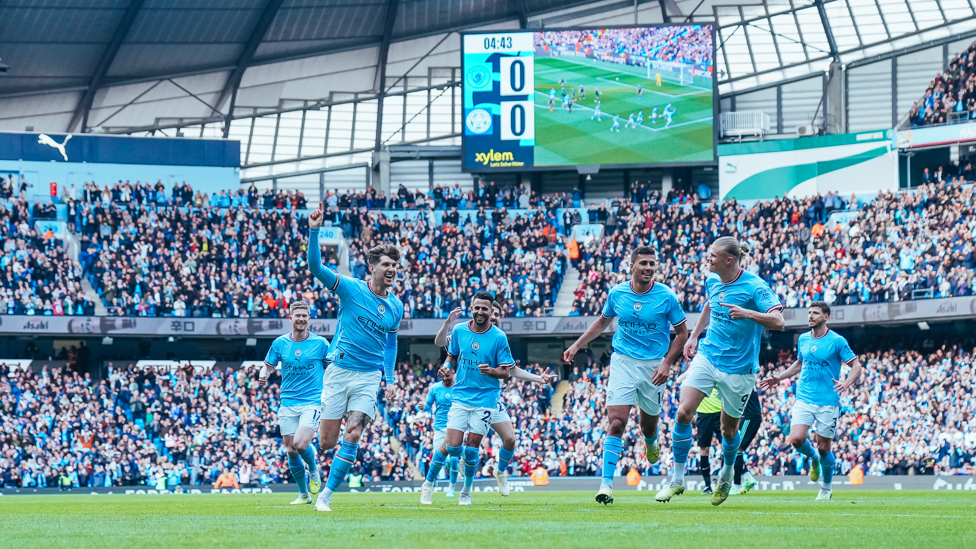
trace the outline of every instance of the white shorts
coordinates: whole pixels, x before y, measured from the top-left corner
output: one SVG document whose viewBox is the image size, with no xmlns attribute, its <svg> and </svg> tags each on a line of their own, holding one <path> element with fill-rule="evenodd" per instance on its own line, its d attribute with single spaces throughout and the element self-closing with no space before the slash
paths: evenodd
<svg viewBox="0 0 976 549">
<path fill-rule="evenodd" d="M 443 444 L 446 438 L 446 429 L 444 430 L 433 430 L 433 447 L 434 451 L 438 450 Z"/>
<path fill-rule="evenodd" d="M 490 420 L 490 424 L 493 425 L 500 423 L 507 422 L 512 422 L 511 418 L 501 401 L 500 400 L 498 404 L 492 413 Z"/>
<path fill-rule="evenodd" d="M 731 417 L 740 418 L 756 385 L 757 377 L 755 373 L 745 374 L 731 374 L 720 371 L 699 351 L 692 360 L 683 384 L 696 388 L 707 396 L 717 387 L 722 404 L 722 410 Z"/>
<path fill-rule="evenodd" d="M 793 425 L 804 425 L 813 427 L 815 432 L 821 436 L 832 440 L 835 436 L 840 411 L 839 406 L 814 405 L 799 401 L 796 401 L 792 412 L 791 429 Z"/>
<path fill-rule="evenodd" d="M 314 430 L 318 428 L 318 421 L 321 414 L 321 405 L 317 404 L 312 405 L 292 406 L 280 406 L 277 415 L 282 436 L 294 435 L 297 431 L 299 427 L 304 427 Z"/>
<path fill-rule="evenodd" d="M 661 413 L 663 396 L 666 385 L 655 386 L 651 380 L 653 373 L 660 364 L 662 359 L 650 360 L 639 360 L 614 352 L 610 359 L 610 372 L 607 389 L 606 406 L 637 406 L 648 415 L 657 416 Z"/>
<path fill-rule="evenodd" d="M 498 408 L 475 407 L 467 405 L 454 401 L 448 414 L 448 418 L 447 429 L 449 429 L 483 435 L 488 433 L 492 420 L 492 415 Z"/>
<path fill-rule="evenodd" d="M 366 414 L 371 418 L 375 418 L 376 401 L 379 390 L 382 373 L 380 371 L 364 372 L 345 369 L 335 365 L 330 365 L 324 373 L 321 420 L 329 420 L 342 419 L 347 411 L 358 411 Z"/>
</svg>

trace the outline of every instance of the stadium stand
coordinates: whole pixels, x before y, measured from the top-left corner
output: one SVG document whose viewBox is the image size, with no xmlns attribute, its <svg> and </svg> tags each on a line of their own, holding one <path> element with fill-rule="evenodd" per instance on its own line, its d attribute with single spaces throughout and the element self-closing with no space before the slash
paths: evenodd
<svg viewBox="0 0 976 549">
<path fill-rule="evenodd" d="M 274 439 L 279 377 L 264 388 L 243 370 L 215 370 L 190 376 L 184 371 L 137 369 L 133 366 L 110 369 L 107 379 L 96 382 L 73 371 L 42 369 L 39 373 L 5 372 L 0 377 L 0 407 L 4 424 L 0 436 L 0 480 L 5 487 L 56 486 L 62 474 L 72 487 L 148 485 L 169 487 L 213 484 L 226 469 L 240 485 L 290 481 L 284 451 Z M 936 346 L 932 341 L 902 343 L 876 342 L 887 347 L 858 352 L 865 364 L 865 377 L 841 400 L 841 434 L 836 438 L 837 473 L 846 475 L 857 466 L 867 475 L 906 474 L 976 474 L 976 426 L 971 411 L 974 406 L 973 358 L 976 342 L 970 338 L 957 344 Z M 553 476 L 598 476 L 606 418 L 604 407 L 609 358 L 586 356 L 587 366 L 572 371 L 559 415 L 554 411 L 552 387 L 509 380 L 502 397 L 520 435 L 511 474 L 524 477 L 541 464 Z M 434 364 L 400 363 L 397 382 L 406 399 L 391 406 L 379 399 L 380 418 L 370 426 L 353 473 L 375 480 L 412 479 L 414 469 L 423 474 L 431 449 L 431 416 L 423 410 L 427 387 L 436 379 Z M 784 382 L 773 394 L 762 394 L 764 424 L 749 456 L 751 468 L 759 475 L 805 475 L 810 465 L 787 441 L 796 380 Z M 644 475 L 664 474 L 671 463 L 669 428 L 661 427 L 663 458 L 652 466 L 645 459 L 634 415 L 624 437 L 624 453 L 618 466 L 621 475 L 634 468 Z M 492 436 L 479 466 L 480 477 L 490 477 L 500 440 Z M 785 348 L 765 364 L 763 375 L 785 368 L 795 357 Z M 669 427 L 677 406 L 672 378 L 665 394 L 663 420 Z M 531 363 L 526 369 L 539 372 L 544 366 Z M 692 458 L 690 471 L 697 469 L 697 457 Z"/>
<path fill-rule="evenodd" d="M 615 201 L 616 216 L 608 225 L 608 236 L 581 250 L 581 277 L 572 314 L 597 315 L 610 287 L 628 278 L 627 254 L 639 242 L 650 242 L 662 252 L 658 278 L 672 287 L 686 311 L 700 311 L 704 297 L 701 284 L 708 272 L 704 260 L 709 243 L 726 233 L 748 242 L 755 253 L 746 268 L 765 278 L 787 308 L 804 307 L 819 299 L 832 304 L 854 304 L 969 295 L 976 293 L 973 240 L 976 236 L 976 223 L 970 214 L 974 196 L 974 187 L 955 177 L 950 181 L 925 185 L 910 191 L 883 193 L 861 204 L 855 196 L 847 200 L 835 194 L 799 200 L 781 199 L 746 206 L 732 201 L 709 205 L 694 199 L 685 203 L 663 200 L 654 192 L 643 202 Z M 860 208 L 857 218 L 848 226 L 828 222 L 831 211 Z"/>
<path fill-rule="evenodd" d="M 32 227 L 33 219 L 51 217 L 51 213 L 39 204 L 35 205 L 33 217 L 25 200 L 17 199 L 0 206 L 0 232 L 3 238 L 3 247 L 0 261 L 0 314 L 41 315 L 89 315 L 94 313 L 95 306 L 86 296 L 81 286 L 81 268 L 70 260 L 61 242 L 50 233 L 40 234 Z"/>
<path fill-rule="evenodd" d="M 914 103 L 908 116 L 911 127 L 929 126 L 947 123 L 958 123 L 976 119 L 976 41 L 964 51 L 954 55 L 945 71 L 938 73 L 928 86 L 922 98 Z"/>
</svg>

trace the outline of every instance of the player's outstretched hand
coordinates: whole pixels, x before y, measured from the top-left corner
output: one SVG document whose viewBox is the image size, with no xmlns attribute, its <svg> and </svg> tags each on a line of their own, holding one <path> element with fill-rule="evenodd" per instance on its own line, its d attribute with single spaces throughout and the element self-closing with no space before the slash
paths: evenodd
<svg viewBox="0 0 976 549">
<path fill-rule="evenodd" d="M 653 385 L 658 386 L 664 385 L 670 377 L 671 373 L 671 365 L 663 361 L 655 370 L 651 379 Z"/>
<path fill-rule="evenodd" d="M 846 381 L 848 380 L 841 381 L 831 378 L 834 383 L 834 389 L 837 394 L 842 394 L 854 383 Z"/>
<path fill-rule="evenodd" d="M 554 382 L 558 378 L 557 374 L 551 371 L 551 370 L 548 366 L 545 371 L 540 375 L 542 382 L 548 384 Z"/>
<path fill-rule="evenodd" d="M 762 390 L 767 391 L 774 389 L 780 382 L 780 378 L 773 376 L 759 381 L 759 386 Z"/>
<path fill-rule="evenodd" d="M 564 351 L 562 358 L 563 362 L 567 364 L 572 364 L 575 356 L 577 352 L 577 348 L 575 344 L 574 344 Z"/>
<path fill-rule="evenodd" d="M 457 307 L 451 311 L 449 315 L 448 320 L 453 323 L 457 321 L 463 313 L 463 309 L 461 307 Z"/>
<path fill-rule="evenodd" d="M 308 219 L 310 228 L 317 228 L 321 227 L 324 217 L 324 212 L 323 205 L 320 201 L 319 207 L 310 214 Z"/>
<path fill-rule="evenodd" d="M 697 353 L 698 342 L 697 339 L 689 339 L 685 345 L 684 350 L 684 356 L 687 360 L 691 360 Z"/>
<path fill-rule="evenodd" d="M 731 319 L 736 320 L 746 319 L 749 318 L 749 311 L 739 306 L 725 303 L 720 303 L 720 306 L 728 308 L 728 313 Z"/>
<path fill-rule="evenodd" d="M 395 386 L 389 384 L 385 389 L 385 395 L 387 403 L 391 404 L 395 403 L 398 399 L 398 392 Z"/>
</svg>

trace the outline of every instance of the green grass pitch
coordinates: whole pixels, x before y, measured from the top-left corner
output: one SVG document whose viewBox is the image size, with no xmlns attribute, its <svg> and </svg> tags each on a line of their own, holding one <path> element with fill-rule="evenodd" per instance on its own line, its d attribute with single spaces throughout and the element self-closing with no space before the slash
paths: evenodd
<svg viewBox="0 0 976 549">
<path fill-rule="evenodd" d="M 621 547 L 705 547 L 761 549 L 767 547 L 823 547 L 828 549 L 878 547 L 976 547 L 976 498 L 971 492 L 897 491 L 836 491 L 832 502 L 814 502 L 815 491 L 758 492 L 733 497 L 719 508 L 712 507 L 707 497 L 689 493 L 666 505 L 653 502 L 653 492 L 618 491 L 614 505 L 597 505 L 589 492 L 515 492 L 506 499 L 495 493 L 474 493 L 474 506 L 462 508 L 437 492 L 434 507 L 419 506 L 419 494 L 337 494 L 333 499 L 333 513 L 316 513 L 311 506 L 289 506 L 292 494 L 147 496 L 12 496 L 0 498 L 0 547 L 138 548 L 143 547 L 343 547 L 431 548 L 504 547 L 568 548 Z"/>
<path fill-rule="evenodd" d="M 617 65 L 589 59 L 558 57 L 537 57 L 535 61 L 535 165 L 638 164 L 668 162 L 705 162 L 713 160 L 713 102 L 711 88 L 696 86 L 683 86 L 665 81 L 658 87 L 653 79 L 647 79 L 646 69 Z M 571 113 L 562 107 L 560 79 L 566 79 L 568 93 L 584 84 L 586 97 L 575 104 Z M 650 119 L 651 110 L 657 106 L 659 115 L 669 102 L 677 110 L 670 128 L 665 129 L 665 119 L 659 116 L 656 122 Z M 625 128 L 629 113 L 644 111 L 643 127 Z M 602 121 L 592 120 L 596 87 L 601 91 Z M 550 112 L 548 103 L 550 89 L 555 89 L 557 94 L 554 111 Z M 614 114 L 621 115 L 620 132 L 610 131 Z M 637 96 L 637 85 L 643 86 L 643 98 Z"/>
</svg>

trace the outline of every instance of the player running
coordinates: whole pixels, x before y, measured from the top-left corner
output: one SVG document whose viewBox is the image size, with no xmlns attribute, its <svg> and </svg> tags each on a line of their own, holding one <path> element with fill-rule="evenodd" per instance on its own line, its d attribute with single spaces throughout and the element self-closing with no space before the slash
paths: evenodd
<svg viewBox="0 0 976 549">
<path fill-rule="evenodd" d="M 309 229 L 308 263 L 311 273 L 339 298 L 338 326 L 330 347 L 328 358 L 332 363 L 325 376 L 322 397 L 322 417 L 320 423 L 320 452 L 332 449 L 338 441 L 343 419 L 347 412 L 344 435 L 332 465 L 325 489 L 319 494 L 315 507 L 316 511 L 330 511 L 331 496 L 343 481 L 356 459 L 360 439 L 364 430 L 375 417 L 375 403 L 382 375 L 386 381 L 385 399 L 392 403 L 397 399 L 394 372 L 397 349 L 397 332 L 403 316 L 403 304 L 390 290 L 394 283 L 400 258 L 400 251 L 392 245 L 379 245 L 367 251 L 367 264 L 372 279 L 368 282 L 338 275 L 322 264 L 318 237 L 324 216 L 321 206 L 309 215 Z"/>
<path fill-rule="evenodd" d="M 444 386 L 442 382 L 438 381 L 431 386 L 423 409 L 430 414 L 433 410 L 433 446 L 435 450 L 441 446 L 446 437 L 447 417 L 452 401 L 452 388 Z M 446 497 L 451 498 L 455 496 L 454 488 L 457 478 L 459 457 L 451 457 L 449 471 L 449 484 Z"/>
<path fill-rule="evenodd" d="M 626 122 L 625 127 L 631 128 L 636 128 L 635 114 L 632 111 L 629 116 L 627 123 Z"/>
<path fill-rule="evenodd" d="M 606 406 L 609 426 L 603 441 L 603 463 L 601 484 L 595 498 L 598 503 L 613 503 L 613 478 L 622 449 L 622 438 L 632 405 L 639 408 L 641 430 L 645 438 L 646 456 L 650 463 L 657 463 L 659 455 L 658 422 L 666 383 L 688 337 L 686 318 L 674 292 L 666 285 L 655 282 L 653 278 L 658 264 L 657 252 L 651 246 L 639 246 L 631 252 L 632 279 L 611 288 L 600 318 L 563 353 L 563 361 L 570 364 L 579 350 L 601 334 L 617 319 L 617 328 L 613 336 Z M 670 342 L 670 326 L 674 326 L 676 337 Z"/>
<path fill-rule="evenodd" d="M 329 345 L 325 338 L 309 332 L 310 309 L 308 303 L 294 300 L 289 307 L 292 331 L 275 339 L 268 352 L 259 374 L 259 383 L 266 387 L 270 373 L 281 365 L 282 375 L 280 405 L 277 414 L 283 443 L 287 452 L 290 471 L 299 489 L 299 496 L 291 505 L 312 504 L 311 494 L 320 493 L 321 477 L 316 462 L 315 450 L 309 445 L 314 436 L 320 414 L 325 360 Z M 306 480 L 306 464 L 310 473 Z"/>
<path fill-rule="evenodd" d="M 580 101 L 585 100 L 585 89 L 583 84 L 582 83 L 579 87 Z"/>
<path fill-rule="evenodd" d="M 501 380 L 510 376 L 509 370 L 514 364 L 507 338 L 504 333 L 490 322 L 493 297 L 486 292 L 479 292 L 471 299 L 472 321 L 455 326 L 452 330 L 447 359 L 438 374 L 444 381 L 444 385 L 453 387 L 453 401 L 448 417 L 446 439 L 442 446 L 436 449 L 427 477 L 422 487 L 420 500 L 422 504 L 432 504 L 433 483 L 449 456 L 460 456 L 463 448 L 465 467 L 465 483 L 458 497 L 458 505 L 471 505 L 471 489 L 479 458 L 479 449 L 482 439 L 488 432 L 492 415 L 498 404 Z"/>
<path fill-rule="evenodd" d="M 723 466 L 711 502 L 715 507 L 727 500 L 733 479 L 734 465 L 741 439 L 738 433 L 739 420 L 755 387 L 760 342 L 763 328 L 780 331 L 786 325 L 781 312 L 783 307 L 769 287 L 762 279 L 741 267 L 742 260 L 748 252 L 748 246 L 728 236 L 717 239 L 710 247 L 707 262 L 711 271 L 705 282 L 707 301 L 684 350 L 685 357 L 692 360 L 682 387 L 677 415 L 672 434 L 674 458 L 674 471 L 672 477 L 656 495 L 656 501 L 665 502 L 684 492 L 684 477 L 688 454 L 692 444 L 691 421 L 700 402 L 717 387 L 722 402 L 721 428 L 722 432 Z M 698 338 L 707 327 L 707 334 L 699 347 Z"/>
<path fill-rule="evenodd" d="M 638 111 L 635 123 L 635 127 L 642 125 L 643 121 L 643 111 Z"/>
<path fill-rule="evenodd" d="M 662 115 L 666 118 L 666 122 L 665 127 L 666 128 L 670 126 L 673 120 L 672 121 L 673 114 L 677 111 L 669 104 L 665 108 Z"/>
<path fill-rule="evenodd" d="M 639 99 L 643 98 L 642 97 L 643 90 L 642 85 L 638 84 L 637 88 L 637 92 L 636 92 Z"/>
<path fill-rule="evenodd" d="M 595 99 L 598 103 L 600 100 L 601 93 L 598 87 L 595 87 L 594 96 L 595 94 Z"/>
<path fill-rule="evenodd" d="M 591 116 L 591 120 L 595 119 L 599 121 L 602 121 L 602 114 L 600 105 L 597 103 L 594 109 L 593 115 Z"/>
<path fill-rule="evenodd" d="M 651 112 L 651 120 L 652 122 L 656 122 L 658 117 L 658 107 L 654 107 Z"/>
<path fill-rule="evenodd" d="M 862 374 L 862 365 L 844 337 L 830 330 L 826 325 L 830 315 L 830 306 L 822 301 L 816 301 L 808 309 L 808 323 L 812 330 L 801 335 L 797 344 L 798 358 L 787 370 L 762 381 L 760 386 L 768 390 L 773 389 L 783 380 L 788 379 L 800 373 L 796 391 L 796 399 L 792 416 L 790 436 L 791 444 L 801 453 L 814 461 L 810 473 L 811 480 L 815 482 L 820 479 L 822 467 L 823 481 L 816 500 L 830 500 L 832 496 L 832 480 L 835 457 L 830 448 L 835 435 L 840 411 L 840 395 L 854 384 Z M 814 425 L 817 435 L 817 452 L 812 448 L 808 436 L 809 427 Z M 842 364 L 850 364 L 850 371 L 846 379 L 840 381 Z"/>
<path fill-rule="evenodd" d="M 614 116 L 612 125 L 610 131 L 615 131 L 619 132 L 620 130 L 620 119 L 619 115 L 615 114 Z"/>
<path fill-rule="evenodd" d="M 504 496 L 509 496 L 510 490 L 507 481 L 507 469 L 514 455 L 517 440 L 513 422 L 504 405 L 500 394 L 499 402 L 490 419 L 490 426 L 500 438 L 502 446 L 499 451 L 498 462 L 494 475 L 498 484 L 500 493 Z M 557 376 L 550 372 L 548 368 L 540 375 L 533 374 L 521 368 L 516 364 L 509 369 L 511 378 L 538 383 L 547 384 L 555 380 Z M 435 337 L 435 345 L 442 347 L 449 346 L 451 339 L 450 335 L 462 312 L 461 308 L 456 308 L 449 315 Z M 503 313 L 502 304 L 493 300 L 490 321 L 497 329 Z"/>
</svg>

